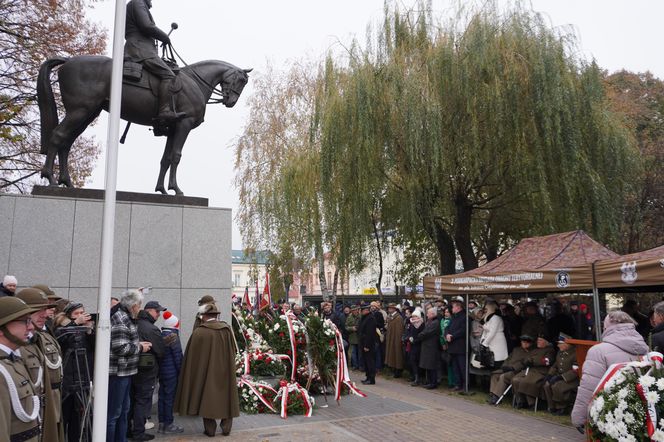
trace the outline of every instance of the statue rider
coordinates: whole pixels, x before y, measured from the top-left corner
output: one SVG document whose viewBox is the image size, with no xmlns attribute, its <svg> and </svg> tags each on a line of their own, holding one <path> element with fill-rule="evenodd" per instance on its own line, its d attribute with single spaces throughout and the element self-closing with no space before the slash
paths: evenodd
<svg viewBox="0 0 664 442">
<path fill-rule="evenodd" d="M 159 106 L 157 119 L 159 123 L 167 125 L 180 117 L 171 109 L 172 94 L 171 87 L 176 75 L 159 56 L 156 39 L 165 45 L 170 44 L 170 38 L 166 33 L 157 27 L 149 10 L 152 6 L 152 0 L 130 0 L 127 4 L 125 35 L 124 57 L 133 62 L 142 64 L 143 68 L 160 78 L 159 93 Z"/>
</svg>

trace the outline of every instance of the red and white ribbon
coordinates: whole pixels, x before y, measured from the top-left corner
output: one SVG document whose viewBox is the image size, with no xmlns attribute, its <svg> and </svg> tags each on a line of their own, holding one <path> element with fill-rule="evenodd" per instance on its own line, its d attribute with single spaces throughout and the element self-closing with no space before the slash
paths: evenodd
<svg viewBox="0 0 664 442">
<path fill-rule="evenodd" d="M 349 388 L 350 392 L 361 397 L 366 397 L 366 394 L 360 391 L 350 379 L 345 351 L 342 336 L 337 327 L 332 323 L 330 323 L 335 332 L 336 351 L 337 359 L 337 364 L 335 384 L 335 399 L 339 402 L 341 394 L 342 386 L 345 385 Z"/>
<path fill-rule="evenodd" d="M 292 321 L 294 316 L 293 314 L 285 314 L 286 320 L 289 333 L 289 338 L 290 340 L 292 357 L 291 362 L 292 369 L 291 374 L 291 382 L 294 382 L 296 378 L 297 358 L 297 350 L 296 345 L 295 334 Z"/>
<path fill-rule="evenodd" d="M 654 404 L 650 403 L 647 399 L 648 388 L 641 384 L 637 382 L 636 390 L 643 403 L 646 410 L 646 427 L 647 433 L 651 441 L 653 435 L 655 431 L 656 413 Z"/>
<path fill-rule="evenodd" d="M 260 387 L 267 389 L 276 394 L 278 393 L 271 386 L 262 383 L 258 384 L 254 382 L 252 376 L 244 375 L 237 379 L 238 389 L 246 385 L 254 395 L 268 408 L 273 412 L 276 413 L 276 410 L 270 402 L 262 395 L 258 389 Z"/>
<path fill-rule="evenodd" d="M 305 417 L 311 417 L 313 410 L 312 404 L 313 402 L 307 390 L 301 386 L 297 382 L 287 383 L 286 381 L 282 381 L 281 386 L 274 401 L 281 399 L 281 407 L 280 414 L 283 419 L 287 419 L 287 413 L 289 397 L 291 392 L 296 391 L 302 397 L 305 409 Z"/>
</svg>

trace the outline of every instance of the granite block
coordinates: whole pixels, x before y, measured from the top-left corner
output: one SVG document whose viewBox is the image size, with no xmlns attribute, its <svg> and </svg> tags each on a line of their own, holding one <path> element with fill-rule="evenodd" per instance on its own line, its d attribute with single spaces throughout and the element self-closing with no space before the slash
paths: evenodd
<svg viewBox="0 0 664 442">
<path fill-rule="evenodd" d="M 11 256 L 11 248 L 13 225 L 15 206 L 16 196 L 0 195 L 0 250 L 4 250 L 4 253 L 0 254 L 0 277 L 2 277 L 8 273 Z"/>
<path fill-rule="evenodd" d="M 103 203 L 98 201 L 77 201 L 72 252 L 72 264 L 70 284 L 73 287 L 95 287 L 99 285 L 99 280 L 103 207 Z M 127 282 L 128 269 L 129 229 L 131 206 L 127 204 L 117 204 L 115 215 L 114 249 L 113 262 L 113 275 L 112 282 L 114 286 L 125 286 Z"/>
<path fill-rule="evenodd" d="M 20 285 L 28 285 L 43 283 L 53 286 L 65 287 L 69 284 L 75 205 L 74 201 L 45 198 L 16 198 L 11 249 L 11 257 L 8 268 L 10 273 L 16 275 Z"/>
<path fill-rule="evenodd" d="M 182 250 L 182 287 L 199 289 L 214 288 L 228 288 L 232 287 L 231 274 L 231 210 L 184 208 Z"/>
<path fill-rule="evenodd" d="M 151 286 L 155 288 L 172 288 L 181 286 L 182 259 L 182 207 L 175 207 L 133 204 L 131 212 L 128 272 L 128 287 Z"/>
</svg>

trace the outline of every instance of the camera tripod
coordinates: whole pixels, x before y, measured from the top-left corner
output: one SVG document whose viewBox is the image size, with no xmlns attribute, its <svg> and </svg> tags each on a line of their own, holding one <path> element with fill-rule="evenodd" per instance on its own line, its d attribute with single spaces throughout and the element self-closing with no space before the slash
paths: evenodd
<svg viewBox="0 0 664 442">
<path fill-rule="evenodd" d="M 63 363 L 63 370 L 68 373 L 73 365 L 74 380 L 63 386 L 63 414 L 67 413 L 71 418 L 67 420 L 68 426 L 65 431 L 68 437 L 68 442 L 90 442 L 92 438 L 92 386 L 90 369 L 86 355 L 87 351 L 84 341 L 88 328 L 76 326 L 64 329 L 61 335 L 68 334 L 74 334 L 74 346 L 66 351 Z M 76 429 L 68 428 L 76 424 L 76 420 L 78 424 Z M 76 441 L 70 438 L 77 438 Z"/>
</svg>

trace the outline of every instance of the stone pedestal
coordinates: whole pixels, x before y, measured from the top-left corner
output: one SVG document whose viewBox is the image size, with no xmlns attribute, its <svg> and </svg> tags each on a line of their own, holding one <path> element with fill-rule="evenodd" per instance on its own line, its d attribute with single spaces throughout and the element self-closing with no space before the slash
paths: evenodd
<svg viewBox="0 0 664 442">
<path fill-rule="evenodd" d="M 153 287 L 146 300 L 157 300 L 180 318 L 183 342 L 190 336 L 197 307 L 197 300 L 206 293 L 214 296 L 223 312 L 222 318 L 230 322 L 231 285 L 231 209 L 208 208 L 206 199 L 119 192 L 116 210 L 113 275 L 113 296 L 119 297 L 127 288 Z M 17 276 L 19 288 L 41 283 L 47 284 L 60 296 L 84 303 L 88 311 L 97 311 L 103 203 L 103 192 L 92 190 L 36 187 L 32 196 L 0 194 L 0 250 L 0 272 Z"/>
</svg>

